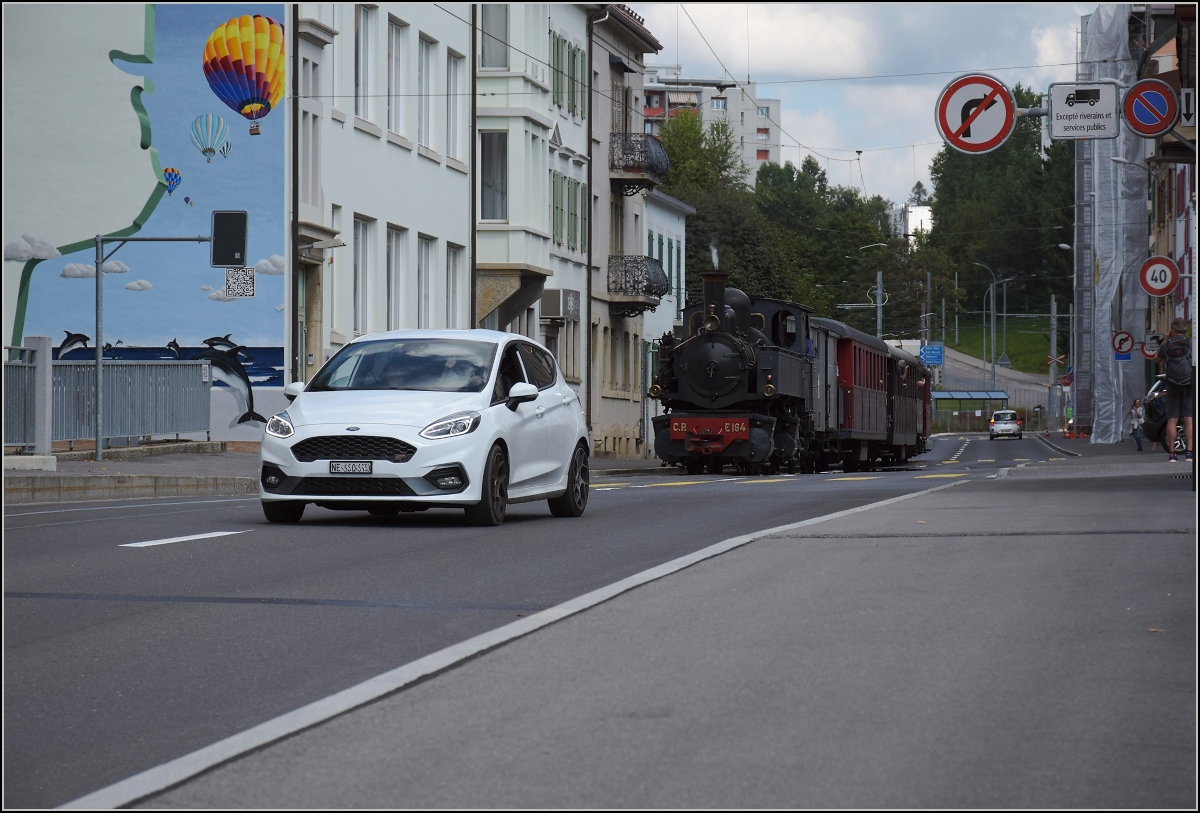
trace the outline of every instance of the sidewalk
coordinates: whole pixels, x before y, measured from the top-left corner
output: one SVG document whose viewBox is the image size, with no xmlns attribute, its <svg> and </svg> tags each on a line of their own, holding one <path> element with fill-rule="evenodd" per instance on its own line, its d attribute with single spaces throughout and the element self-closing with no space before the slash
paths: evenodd
<svg viewBox="0 0 1200 813">
<path fill-rule="evenodd" d="M 105 450 L 103 461 L 91 460 L 92 452 L 56 452 L 53 471 L 13 468 L 21 459 L 5 455 L 4 498 L 6 504 L 116 499 L 258 495 L 258 443 L 244 441 L 163 443 Z M 659 461 L 592 457 L 591 466 L 594 474 L 626 476 L 666 471 Z"/>
<path fill-rule="evenodd" d="M 84 806 L 141 800 L 145 808 L 641 808 L 1195 808 L 1195 500 L 1183 481 L 1183 465 L 1148 475 L 1091 476 L 1124 462 L 1115 454 L 1084 454 L 1069 463 L 1076 475 L 1028 483 L 1018 468 L 1006 479 L 964 481 L 876 506 L 712 546 L 695 559 L 606 594 L 601 590 L 423 659 L 113 787 L 107 797 L 78 800 Z"/>
</svg>

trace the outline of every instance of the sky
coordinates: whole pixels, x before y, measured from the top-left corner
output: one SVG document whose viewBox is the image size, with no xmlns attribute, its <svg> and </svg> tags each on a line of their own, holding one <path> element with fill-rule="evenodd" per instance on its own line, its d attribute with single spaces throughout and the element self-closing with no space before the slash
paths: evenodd
<svg viewBox="0 0 1200 813">
<path fill-rule="evenodd" d="M 138 236 L 189 236 L 210 234 L 212 210 L 248 211 L 248 265 L 257 267 L 255 298 L 225 300 L 225 269 L 209 267 L 210 247 L 207 243 L 126 243 L 104 266 L 104 341 L 158 348 L 175 338 L 181 346 L 198 346 L 206 338 L 231 334 L 234 341 L 249 347 L 282 346 L 285 321 L 283 284 L 285 231 L 283 110 L 273 111 L 260 121 L 262 135 L 250 137 L 249 122 L 224 104 L 211 90 L 202 70 L 204 44 L 213 30 L 236 15 L 260 13 L 282 20 L 282 4 L 226 5 L 157 4 L 156 13 L 155 59 L 152 65 L 119 63 L 112 69 L 149 77 L 154 91 L 142 96 L 151 123 L 151 140 L 163 168 L 177 168 L 183 180 L 170 196 L 164 196 Z M 63 337 L 64 330 L 93 336 L 95 321 L 94 249 L 41 262 L 31 288 L 25 333 Z M 195 117 L 215 113 L 225 120 L 233 149 L 227 157 L 216 154 L 210 164 L 191 141 L 190 128 Z M 128 109 L 115 112 L 115 121 L 132 129 L 132 148 L 136 149 L 138 131 Z"/>
<path fill-rule="evenodd" d="M 744 83 L 748 75 L 757 85 L 758 99 L 781 99 L 782 160 L 799 164 L 808 154 L 820 161 L 833 185 L 852 186 L 901 204 L 918 181 L 933 192 L 928 165 L 943 145 L 933 114 L 939 93 L 956 77 L 971 73 L 989 73 L 1010 88 L 1017 84 L 1046 93 L 1050 83 L 1074 80 L 1080 19 L 1098 6 L 1067 3 L 991 4 L 705 4 L 629 3 L 664 47 L 658 55 L 646 55 L 647 64 L 681 64 L 683 76 L 730 77 Z"/>
</svg>

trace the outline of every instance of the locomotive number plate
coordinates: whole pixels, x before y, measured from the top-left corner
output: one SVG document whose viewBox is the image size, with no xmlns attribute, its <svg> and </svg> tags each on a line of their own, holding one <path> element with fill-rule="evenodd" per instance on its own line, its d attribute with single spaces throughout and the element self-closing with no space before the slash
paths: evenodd
<svg viewBox="0 0 1200 813">
<path fill-rule="evenodd" d="M 331 461 L 329 465 L 331 474 L 372 474 L 373 461 Z"/>
<path fill-rule="evenodd" d="M 670 438 L 677 439 L 699 436 L 722 437 L 727 441 L 736 440 L 749 440 L 750 418 L 710 417 L 685 417 L 670 420 Z"/>
</svg>

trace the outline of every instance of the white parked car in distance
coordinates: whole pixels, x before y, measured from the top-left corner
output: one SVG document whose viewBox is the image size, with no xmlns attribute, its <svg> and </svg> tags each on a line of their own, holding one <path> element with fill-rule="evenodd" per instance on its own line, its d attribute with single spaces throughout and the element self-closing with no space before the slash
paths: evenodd
<svg viewBox="0 0 1200 813">
<path fill-rule="evenodd" d="M 299 522 L 307 504 L 388 515 L 437 507 L 460 507 L 474 525 L 500 525 L 509 504 L 546 499 L 554 516 L 581 516 L 588 502 L 590 444 L 581 404 L 546 348 L 522 335 L 486 330 L 412 330 L 361 336 L 339 350 L 308 382 L 287 384 L 288 408 L 267 421 L 260 454 L 260 496 L 265 517 L 272 522 Z"/>
<path fill-rule="evenodd" d="M 994 441 L 997 437 L 1008 436 L 1014 436 L 1018 439 L 1022 438 L 1021 420 L 1017 412 L 1012 410 L 1000 410 L 993 413 L 989 422 L 989 439 Z"/>
</svg>

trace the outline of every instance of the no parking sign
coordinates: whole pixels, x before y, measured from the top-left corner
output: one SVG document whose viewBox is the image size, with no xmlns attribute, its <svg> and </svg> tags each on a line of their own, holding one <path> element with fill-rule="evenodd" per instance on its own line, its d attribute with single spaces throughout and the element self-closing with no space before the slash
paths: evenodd
<svg viewBox="0 0 1200 813">
<path fill-rule="evenodd" d="M 1176 124 L 1179 114 L 1179 105 L 1174 90 L 1165 82 L 1155 79 L 1145 79 L 1136 83 L 1126 92 L 1123 104 L 1124 119 L 1128 127 L 1135 133 L 1144 138 L 1153 138 L 1169 132 Z"/>
</svg>

